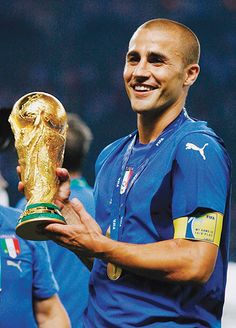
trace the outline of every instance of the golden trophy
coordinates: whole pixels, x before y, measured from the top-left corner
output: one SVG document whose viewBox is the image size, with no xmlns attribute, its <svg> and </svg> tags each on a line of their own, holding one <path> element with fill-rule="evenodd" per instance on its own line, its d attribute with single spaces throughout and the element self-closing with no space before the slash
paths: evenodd
<svg viewBox="0 0 236 328">
<path fill-rule="evenodd" d="M 15 138 L 15 144 L 19 159 L 19 164 L 21 168 L 21 179 L 24 184 L 24 190 L 25 196 L 28 201 L 25 210 L 19 218 L 17 223 L 16 230 L 17 235 L 25 239 L 34 240 L 45 240 L 49 239 L 45 235 L 41 233 L 43 227 L 50 223 L 57 223 L 66 224 L 65 220 L 57 207 L 53 202 L 58 189 L 59 181 L 56 175 L 56 168 L 62 166 L 65 145 L 67 126 L 67 119 L 65 109 L 58 99 L 51 95 L 43 92 L 32 92 L 21 97 L 14 105 L 11 113 L 9 119 Z"/>
</svg>

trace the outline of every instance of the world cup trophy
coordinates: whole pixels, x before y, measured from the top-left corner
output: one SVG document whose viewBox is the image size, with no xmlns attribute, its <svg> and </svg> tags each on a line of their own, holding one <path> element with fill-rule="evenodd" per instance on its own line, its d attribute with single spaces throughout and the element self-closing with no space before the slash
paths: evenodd
<svg viewBox="0 0 236 328">
<path fill-rule="evenodd" d="M 28 201 L 25 210 L 19 218 L 17 223 L 16 230 L 17 235 L 25 239 L 34 240 L 47 240 L 48 238 L 41 232 L 43 227 L 51 223 L 57 223 L 66 224 L 65 220 L 60 212 L 58 207 L 53 203 L 58 190 L 59 181 L 56 175 L 56 168 L 61 167 L 63 160 L 65 146 L 67 126 L 67 119 L 65 109 L 58 99 L 51 95 L 43 92 L 33 92 L 22 96 L 14 105 L 9 120 L 15 139 L 15 146 L 18 154 L 19 164 L 21 168 L 21 179 L 24 185 L 24 193 Z"/>
</svg>

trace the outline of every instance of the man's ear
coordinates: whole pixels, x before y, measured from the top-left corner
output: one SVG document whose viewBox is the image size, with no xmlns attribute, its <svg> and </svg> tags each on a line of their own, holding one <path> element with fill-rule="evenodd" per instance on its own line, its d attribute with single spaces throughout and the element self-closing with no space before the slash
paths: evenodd
<svg viewBox="0 0 236 328">
<path fill-rule="evenodd" d="M 185 75 L 184 86 L 188 86 L 190 87 L 196 80 L 200 72 L 200 66 L 197 64 L 190 64 L 185 68 L 186 72 Z"/>
</svg>

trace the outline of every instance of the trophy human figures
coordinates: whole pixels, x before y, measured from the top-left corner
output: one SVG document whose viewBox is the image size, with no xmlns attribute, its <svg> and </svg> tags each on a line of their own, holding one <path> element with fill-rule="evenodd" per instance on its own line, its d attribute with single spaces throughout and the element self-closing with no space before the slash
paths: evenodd
<svg viewBox="0 0 236 328">
<path fill-rule="evenodd" d="M 9 119 L 15 138 L 15 146 L 17 150 L 21 172 L 21 179 L 24 184 L 24 190 L 26 198 L 28 201 L 25 210 L 19 218 L 17 223 L 16 230 L 17 235 L 25 239 L 34 240 L 45 240 L 48 238 L 41 233 L 43 227 L 50 223 L 57 223 L 66 224 L 65 220 L 61 214 L 58 208 L 53 202 L 58 189 L 59 182 L 56 173 L 56 168 L 62 166 L 65 145 L 67 126 L 67 119 L 65 109 L 58 99 L 51 95 L 43 92 L 32 92 L 21 97 L 14 105 L 11 113 Z"/>
</svg>

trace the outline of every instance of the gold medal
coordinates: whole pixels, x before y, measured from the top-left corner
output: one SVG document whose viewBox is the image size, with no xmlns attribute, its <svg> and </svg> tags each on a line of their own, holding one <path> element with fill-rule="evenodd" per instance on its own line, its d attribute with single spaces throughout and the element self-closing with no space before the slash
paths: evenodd
<svg viewBox="0 0 236 328">
<path fill-rule="evenodd" d="M 119 267 L 111 263 L 108 263 L 107 266 L 107 274 L 110 280 L 114 280 L 114 281 L 120 278 L 120 277 L 122 273 L 122 269 Z"/>
</svg>

